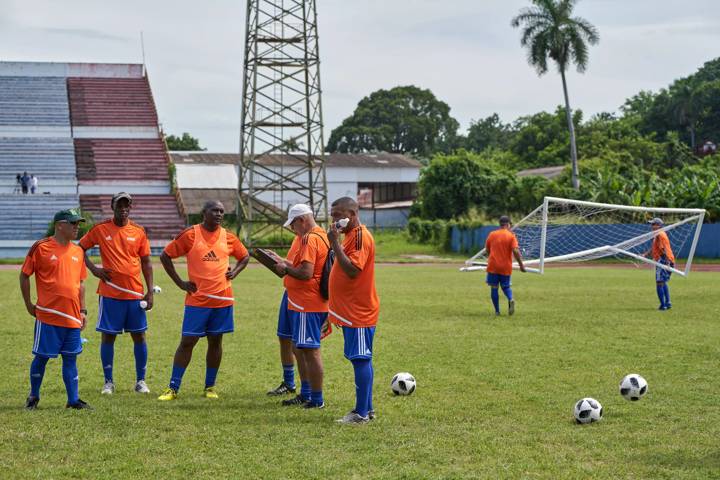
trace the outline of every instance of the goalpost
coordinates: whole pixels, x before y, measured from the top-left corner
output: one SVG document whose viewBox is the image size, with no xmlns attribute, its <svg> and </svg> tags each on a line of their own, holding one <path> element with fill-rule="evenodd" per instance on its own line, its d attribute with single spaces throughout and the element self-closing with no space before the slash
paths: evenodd
<svg viewBox="0 0 720 480">
<path fill-rule="evenodd" d="M 643 262 L 685 276 L 689 274 L 705 213 L 704 209 L 640 207 L 599 203 L 551 197 L 545 197 L 543 204 L 514 225 L 511 229 L 518 239 L 519 249 L 528 271 L 542 274 L 547 263 L 588 261 L 608 257 L 613 257 L 634 263 Z M 667 234 L 675 256 L 681 255 L 687 258 L 684 270 L 660 263 L 643 255 L 651 248 L 652 240 L 661 230 Z M 471 271 L 486 270 L 487 264 L 485 248 L 469 259 L 460 271 Z M 648 223 L 652 218 L 660 218 L 663 222 L 662 228 L 653 232 Z M 513 268 L 518 269 L 518 264 L 514 263 Z"/>
</svg>

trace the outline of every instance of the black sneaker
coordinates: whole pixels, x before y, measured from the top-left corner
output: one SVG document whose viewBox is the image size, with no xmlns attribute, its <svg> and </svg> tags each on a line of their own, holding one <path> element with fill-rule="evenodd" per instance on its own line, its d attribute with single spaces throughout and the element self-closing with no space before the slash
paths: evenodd
<svg viewBox="0 0 720 480">
<path fill-rule="evenodd" d="M 93 408 L 88 404 L 82 400 L 78 398 L 78 402 L 74 404 L 70 404 L 68 403 L 66 404 L 66 408 L 77 409 L 86 409 L 93 410 Z"/>
<path fill-rule="evenodd" d="M 508 315 L 511 316 L 514 314 L 515 310 L 515 303 L 514 298 L 513 300 L 509 300 L 508 309 Z"/>
<path fill-rule="evenodd" d="M 314 403 L 310 401 L 307 401 L 302 407 L 302 408 L 309 409 L 313 409 L 318 408 L 316 409 L 321 409 L 325 408 L 325 404 L 324 402 L 320 404 Z"/>
<path fill-rule="evenodd" d="M 295 397 L 290 399 L 284 400 L 282 400 L 281 405 L 284 406 L 302 406 L 310 402 L 302 397 L 301 395 L 296 395 Z"/>
<path fill-rule="evenodd" d="M 39 398 L 31 395 L 27 398 L 24 409 L 29 410 L 36 410 L 39 402 Z"/>
<path fill-rule="evenodd" d="M 267 396 L 279 396 L 287 394 L 296 393 L 296 388 L 290 386 L 283 381 L 278 387 L 274 389 L 267 392 Z"/>
</svg>

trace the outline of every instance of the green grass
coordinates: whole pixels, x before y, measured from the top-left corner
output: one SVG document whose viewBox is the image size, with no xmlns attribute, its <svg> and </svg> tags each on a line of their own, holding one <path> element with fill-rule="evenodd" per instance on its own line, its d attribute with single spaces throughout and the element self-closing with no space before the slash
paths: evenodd
<svg viewBox="0 0 720 480">
<path fill-rule="evenodd" d="M 21 408 L 27 394 L 33 322 L 22 309 L 16 271 L 0 271 L 0 343 L 0 420 L 0 469 L 2 478 L 301 478 L 609 478 L 717 478 L 720 467 L 720 388 L 717 383 L 720 352 L 718 273 L 697 273 L 672 280 L 673 311 L 657 312 L 653 278 L 650 270 L 572 269 L 551 270 L 544 276 L 515 274 L 514 284 L 519 309 L 513 318 L 491 316 L 488 295 L 480 274 L 462 274 L 450 266 L 380 266 L 376 272 L 382 308 L 375 344 L 375 422 L 361 427 L 342 427 L 333 422 L 353 407 L 354 392 L 351 366 L 342 356 L 342 336 L 336 332 L 324 344 L 327 408 L 321 412 L 282 408 L 264 392 L 281 380 L 275 331 L 276 309 L 282 290 L 277 278 L 260 268 L 251 268 L 236 280 L 236 334 L 226 337 L 223 364 L 219 374 L 220 401 L 201 399 L 205 343 L 199 343 L 176 403 L 161 404 L 155 398 L 168 380 L 172 356 L 179 337 L 183 295 L 156 269 L 157 282 L 164 290 L 150 316 L 148 381 L 154 395 L 143 398 L 131 392 L 134 376 L 131 341 L 127 336 L 117 339 L 115 377 L 119 392 L 111 398 L 100 397 L 99 335 L 90 328 L 84 333 L 90 340 L 79 360 L 82 397 L 96 408 L 92 411 L 67 411 L 58 359 L 48 364 L 39 411 L 27 412 Z M 575 400 L 591 395 L 605 406 L 605 420 L 588 426 L 575 425 L 570 414 Z M 620 377 L 633 371 L 647 377 L 651 390 L 641 402 L 628 403 L 617 393 Z M 415 374 L 419 389 L 409 398 L 390 394 L 389 379 L 400 370 Z M 90 318 L 96 315 L 96 303 L 89 289 Z"/>
</svg>

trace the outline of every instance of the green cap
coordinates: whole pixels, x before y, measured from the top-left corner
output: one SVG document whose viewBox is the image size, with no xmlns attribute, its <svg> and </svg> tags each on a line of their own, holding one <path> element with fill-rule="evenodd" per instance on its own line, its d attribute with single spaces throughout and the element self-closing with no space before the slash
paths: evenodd
<svg viewBox="0 0 720 480">
<path fill-rule="evenodd" d="M 84 222 L 85 220 L 79 213 L 76 209 L 68 209 L 62 210 L 57 212 L 54 216 L 53 222 L 60 222 L 62 221 L 71 223 L 72 222 Z"/>
</svg>

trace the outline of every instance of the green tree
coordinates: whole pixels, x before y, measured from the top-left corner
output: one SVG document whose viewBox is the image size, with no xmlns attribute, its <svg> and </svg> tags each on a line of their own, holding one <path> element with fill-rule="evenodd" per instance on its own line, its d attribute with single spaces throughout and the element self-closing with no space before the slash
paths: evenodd
<svg viewBox="0 0 720 480">
<path fill-rule="evenodd" d="M 492 115 L 483 119 L 471 122 L 465 144 L 465 148 L 473 151 L 480 152 L 488 148 L 502 149 L 507 148 L 513 133 L 511 125 L 502 123 L 497 113 L 493 113 Z"/>
<path fill-rule="evenodd" d="M 402 86 L 386 90 L 378 90 L 361 100 L 352 115 L 344 120 L 341 125 L 334 129 L 331 133 L 327 148 L 328 152 L 353 153 L 375 151 L 385 151 L 395 153 L 406 153 L 427 157 L 436 152 L 451 152 L 457 145 L 457 131 L 459 124 L 450 114 L 450 107 L 444 102 L 437 99 L 431 91 L 413 86 Z"/>
<path fill-rule="evenodd" d="M 199 140 L 185 131 L 180 138 L 174 135 L 165 136 L 165 140 L 169 150 L 172 151 L 202 151 L 207 150 L 200 146 Z"/>
<path fill-rule="evenodd" d="M 575 189 L 579 188 L 576 142 L 565 73 L 573 62 L 581 74 L 586 70 L 588 62 L 588 44 L 593 45 L 599 42 L 598 30 L 584 18 L 571 16 L 577 0 L 532 0 L 534 6 L 522 9 L 518 15 L 512 19 L 511 25 L 516 28 L 522 26 L 521 46 L 528 48 L 528 62 L 535 67 L 540 76 L 548 72 L 548 58 L 554 61 L 561 76 L 566 110 L 566 117 L 570 138 L 570 147 L 572 167 L 572 184 Z"/>
</svg>

